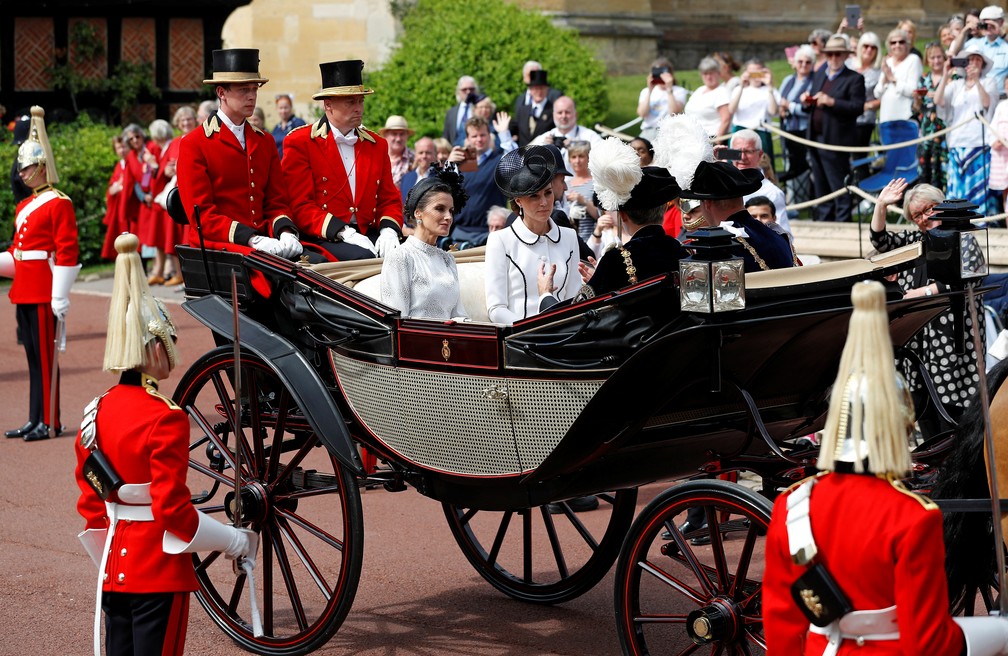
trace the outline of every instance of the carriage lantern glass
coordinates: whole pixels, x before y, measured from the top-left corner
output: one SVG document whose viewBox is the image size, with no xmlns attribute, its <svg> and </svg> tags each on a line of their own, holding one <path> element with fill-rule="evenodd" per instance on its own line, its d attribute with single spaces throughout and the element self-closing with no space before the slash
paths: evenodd
<svg viewBox="0 0 1008 656">
<path fill-rule="evenodd" d="M 988 272 L 989 250 L 988 230 L 972 222 L 983 217 L 975 211 L 979 207 L 967 201 L 951 199 L 935 206 L 932 219 L 942 223 L 925 233 L 926 257 L 928 277 L 946 284 L 959 287 L 966 282 L 986 276 Z"/>
<path fill-rule="evenodd" d="M 730 233 L 722 228 L 702 228 L 687 235 L 689 246 L 695 253 L 691 256 L 680 260 L 680 299 L 682 311 L 709 314 L 745 309 L 745 280 L 743 259 L 733 252 L 739 247 Z"/>
</svg>

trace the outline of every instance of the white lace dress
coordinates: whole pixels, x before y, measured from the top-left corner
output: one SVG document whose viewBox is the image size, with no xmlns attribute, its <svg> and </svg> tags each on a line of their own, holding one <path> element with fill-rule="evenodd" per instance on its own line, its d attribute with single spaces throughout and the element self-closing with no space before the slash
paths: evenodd
<svg viewBox="0 0 1008 656">
<path fill-rule="evenodd" d="M 460 286 L 455 259 L 448 253 L 411 235 L 400 247 L 393 250 L 385 257 L 381 273 L 380 286 L 382 302 L 400 311 L 404 317 L 445 320 L 451 318 L 468 316 L 460 299 Z"/>
</svg>

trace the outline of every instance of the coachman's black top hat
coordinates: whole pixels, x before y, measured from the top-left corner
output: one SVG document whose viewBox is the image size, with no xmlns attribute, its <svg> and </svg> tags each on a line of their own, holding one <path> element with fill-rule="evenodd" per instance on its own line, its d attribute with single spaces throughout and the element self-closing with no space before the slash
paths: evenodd
<svg viewBox="0 0 1008 656">
<path fill-rule="evenodd" d="M 315 101 L 328 97 L 347 96 L 370 95 L 374 93 L 373 89 L 365 88 L 362 83 L 362 71 L 365 63 L 360 60 L 344 60 L 319 64 L 320 68 L 323 88 L 317 93 L 312 96 Z"/>
<path fill-rule="evenodd" d="M 528 86 L 543 85 L 548 87 L 547 75 L 547 71 L 539 69 L 530 71 Z"/>
<path fill-rule="evenodd" d="M 715 162 L 701 161 L 696 170 L 690 189 L 683 190 L 680 197 L 686 199 L 711 200 L 719 200 L 740 198 L 756 191 L 762 187 L 763 173 L 757 169 L 739 169 L 727 162 L 719 161 Z"/>
<path fill-rule="evenodd" d="M 259 75 L 259 49 L 226 49 L 212 51 L 212 62 L 213 72 L 211 78 L 203 80 L 203 84 L 214 85 L 245 83 L 255 83 L 262 85 L 269 81 Z"/>
</svg>

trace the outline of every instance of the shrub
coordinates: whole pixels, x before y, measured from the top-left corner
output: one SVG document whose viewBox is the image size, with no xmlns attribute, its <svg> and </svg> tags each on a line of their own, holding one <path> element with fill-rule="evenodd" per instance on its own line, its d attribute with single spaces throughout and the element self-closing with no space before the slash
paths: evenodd
<svg viewBox="0 0 1008 656">
<path fill-rule="evenodd" d="M 580 124 L 591 125 L 605 118 L 608 110 L 604 65 L 586 48 L 579 43 L 576 32 L 554 26 L 544 15 L 497 0 L 418 0 L 415 6 L 405 12 L 401 39 L 388 62 L 379 70 L 369 73 L 367 83 L 377 91 L 367 102 L 368 126 L 377 130 L 391 114 L 403 114 L 419 135 L 440 136 L 445 112 L 455 102 L 454 93 L 458 77 L 470 74 L 502 111 L 512 112 L 515 97 L 525 89 L 520 70 L 527 59 L 539 61 L 547 72 L 550 85 L 562 90 L 576 101 Z"/>
<path fill-rule="evenodd" d="M 61 124 L 47 124 L 47 130 L 60 177 L 57 187 L 72 199 L 78 224 L 80 252 L 80 262 L 85 265 L 98 263 L 105 230 L 102 220 L 106 210 L 105 193 L 109 177 L 116 162 L 115 154 L 111 146 L 111 138 L 119 133 L 119 129 L 95 123 L 85 114 L 72 122 Z M 0 234 L 7 238 L 13 234 L 15 207 L 9 181 L 5 180 L 0 187 Z M 0 149 L 2 169 L 7 177 L 17 151 L 12 142 L 5 142 Z"/>
</svg>

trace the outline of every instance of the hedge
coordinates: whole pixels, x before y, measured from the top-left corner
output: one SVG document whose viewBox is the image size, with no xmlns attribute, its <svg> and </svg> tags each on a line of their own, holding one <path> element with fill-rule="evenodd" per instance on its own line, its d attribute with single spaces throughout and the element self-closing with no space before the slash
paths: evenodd
<svg viewBox="0 0 1008 656">
<path fill-rule="evenodd" d="M 120 129 L 93 122 L 87 115 L 82 115 L 73 122 L 61 124 L 47 124 L 47 130 L 61 180 L 56 186 L 70 197 L 73 203 L 78 224 L 81 263 L 87 265 L 100 262 L 100 253 L 106 227 L 101 223 L 106 210 L 105 194 L 108 181 L 117 159 L 111 145 L 112 136 L 120 133 Z M 8 178 L 11 164 L 16 157 L 17 147 L 8 139 L 0 144 L 0 162 L 5 180 L 0 186 L 0 235 L 7 242 L 13 234 L 15 206 Z"/>
<path fill-rule="evenodd" d="M 504 111 L 512 112 L 514 99 L 525 90 L 520 71 L 526 60 L 538 60 L 547 72 L 550 85 L 563 91 L 576 101 L 580 124 L 591 125 L 606 118 L 608 107 L 604 65 L 580 43 L 576 32 L 554 26 L 542 13 L 522 9 L 499 0 L 420 0 L 404 17 L 402 35 L 389 60 L 382 68 L 367 75 L 367 84 L 377 92 L 368 99 L 365 109 L 369 127 L 377 129 L 393 114 L 404 115 L 418 135 L 440 136 L 445 112 L 456 102 L 454 92 L 459 76 L 472 74 L 483 91 Z"/>
</svg>

